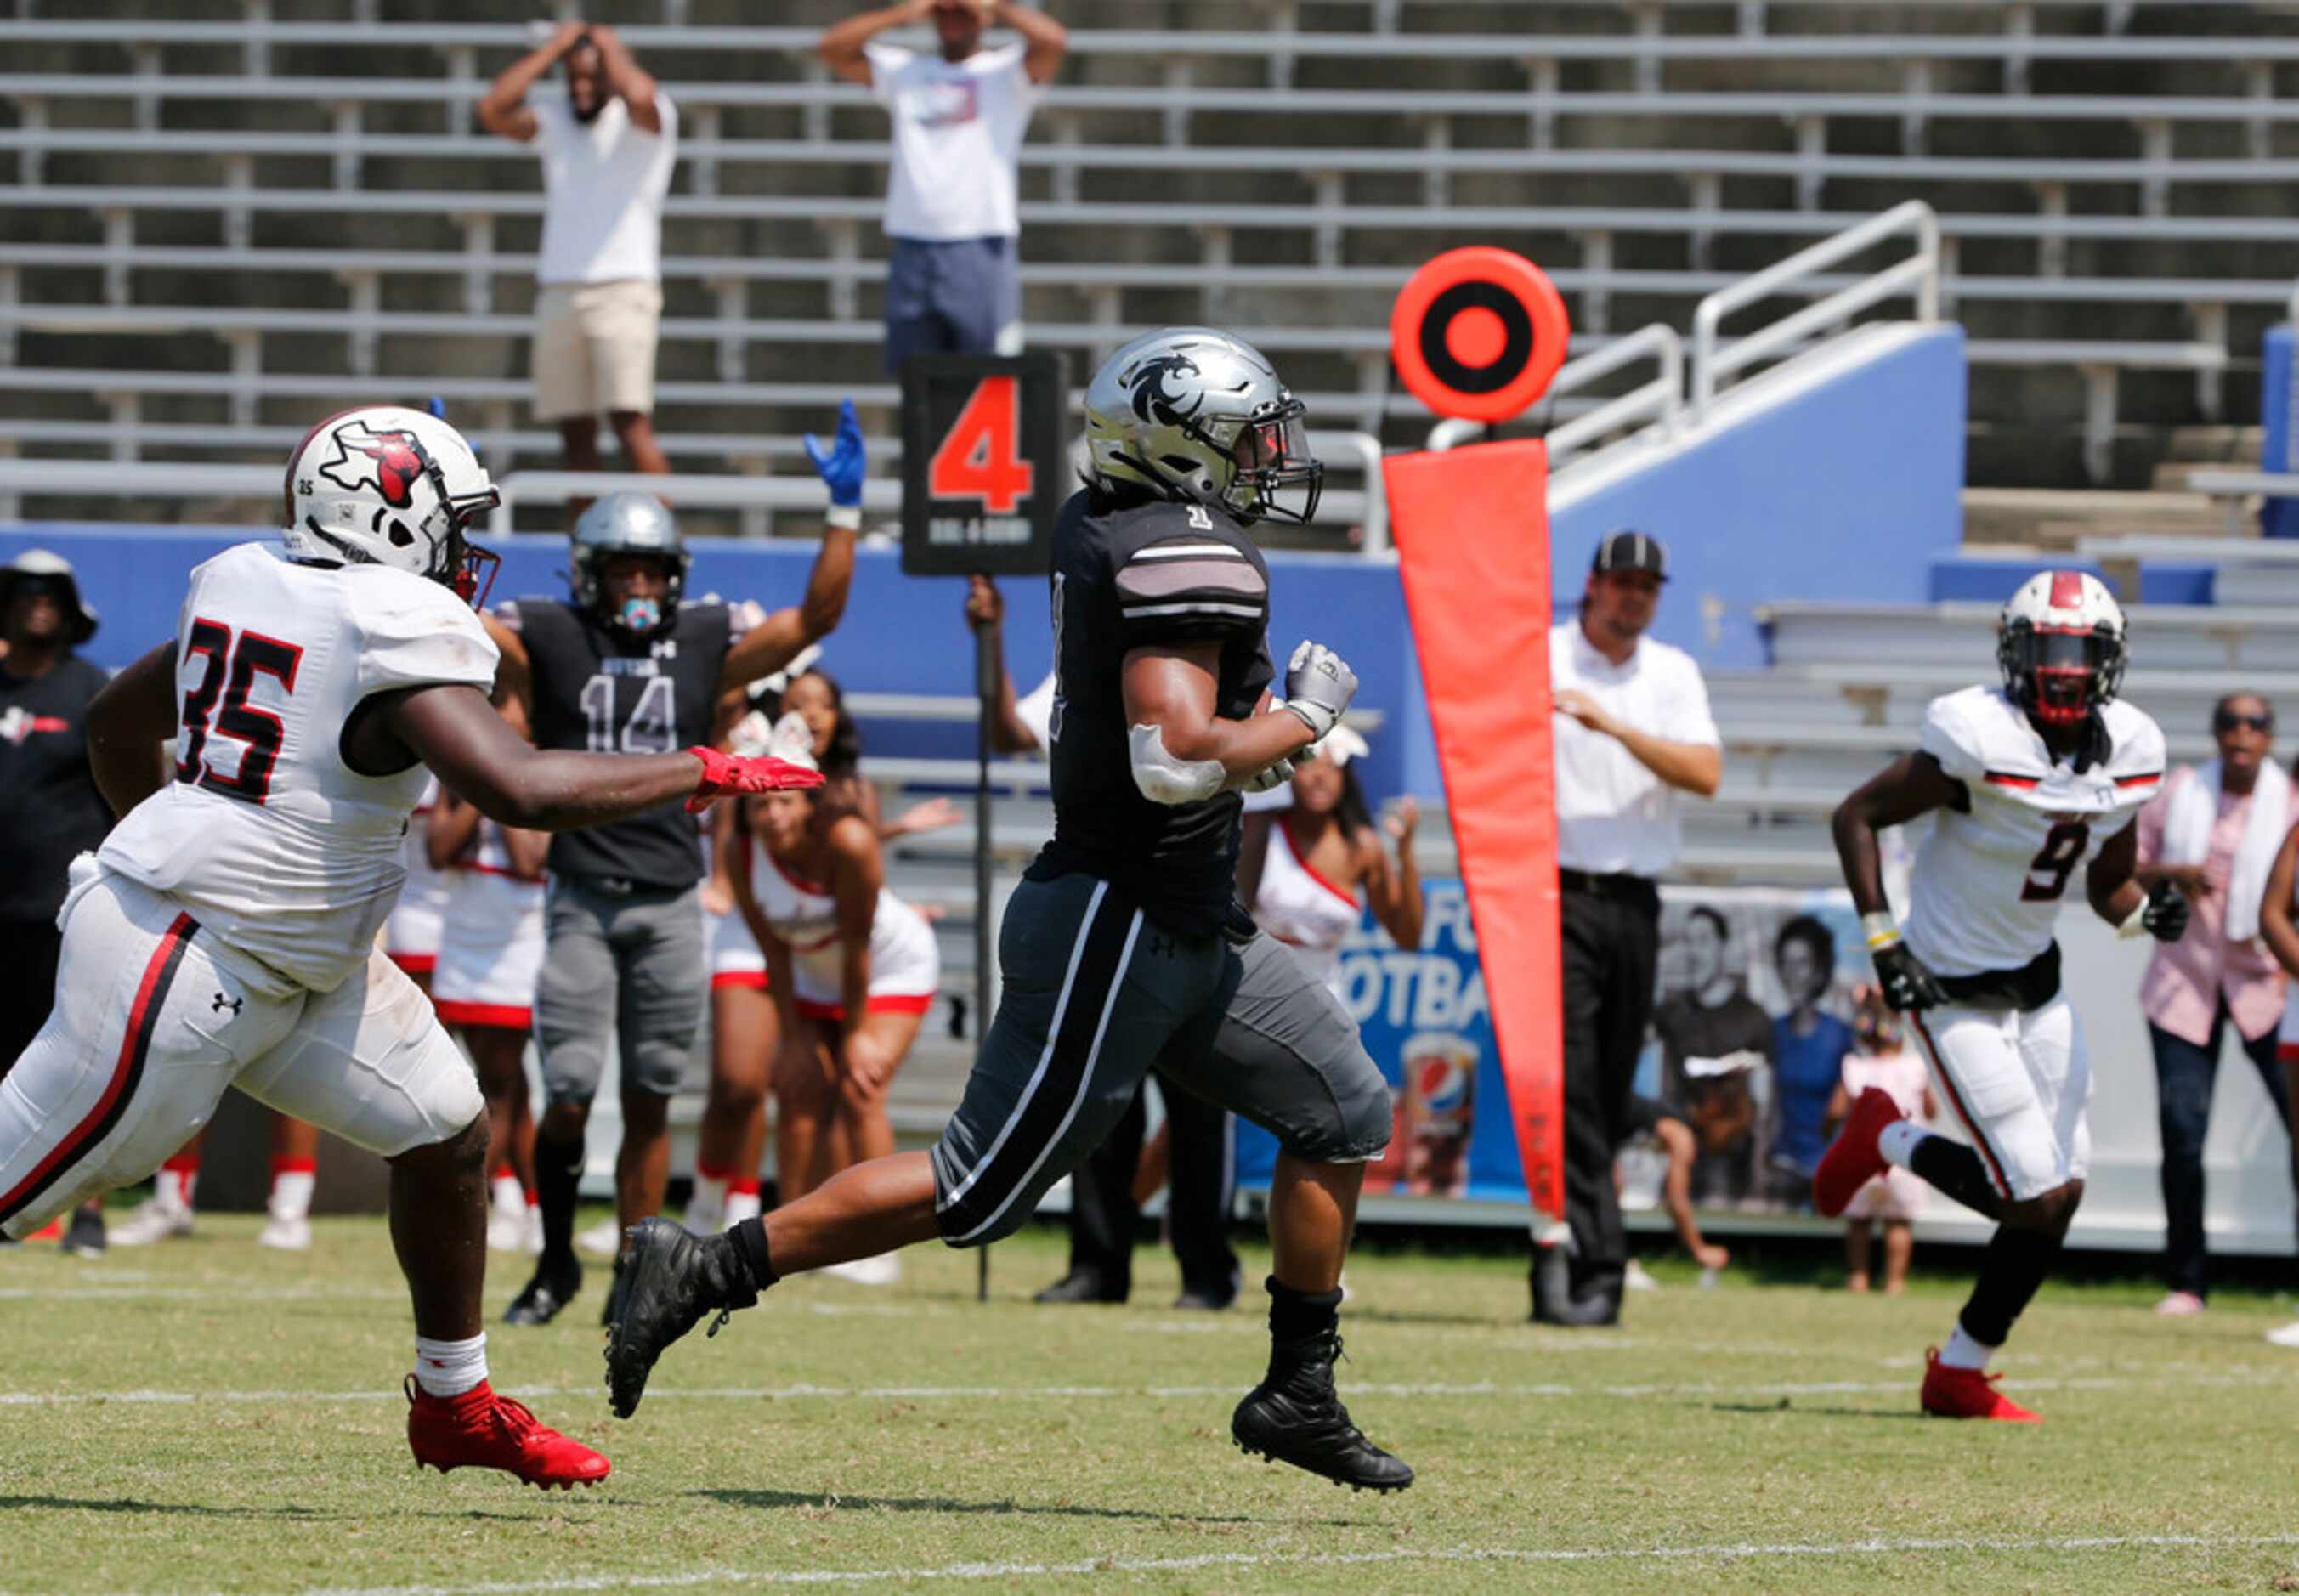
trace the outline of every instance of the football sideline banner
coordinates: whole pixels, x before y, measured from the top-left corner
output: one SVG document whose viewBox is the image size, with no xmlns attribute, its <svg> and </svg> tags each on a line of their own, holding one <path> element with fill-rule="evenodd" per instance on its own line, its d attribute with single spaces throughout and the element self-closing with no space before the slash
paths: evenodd
<svg viewBox="0 0 2299 1596">
<path fill-rule="evenodd" d="M 1544 443 L 1523 440 L 1388 457 L 1383 468 L 1392 531 L 1489 1003 L 1506 1101 L 1532 1209 L 1554 1219 L 1563 1216 L 1561 954 L 1548 638 L 1552 605 Z"/>
</svg>

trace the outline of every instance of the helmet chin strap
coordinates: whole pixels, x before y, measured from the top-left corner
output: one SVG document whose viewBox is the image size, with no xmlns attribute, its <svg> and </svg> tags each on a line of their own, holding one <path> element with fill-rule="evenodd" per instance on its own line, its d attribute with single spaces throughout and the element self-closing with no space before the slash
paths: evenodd
<svg viewBox="0 0 2299 1596">
<path fill-rule="evenodd" d="M 643 636 L 660 628 L 663 617 L 660 601 L 652 597 L 633 596 L 624 600 L 615 612 L 616 624 L 634 635 Z"/>
</svg>

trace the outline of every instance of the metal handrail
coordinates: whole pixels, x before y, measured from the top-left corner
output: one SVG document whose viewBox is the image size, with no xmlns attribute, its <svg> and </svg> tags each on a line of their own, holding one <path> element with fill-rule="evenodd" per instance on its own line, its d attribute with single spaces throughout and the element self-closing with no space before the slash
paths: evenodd
<svg viewBox="0 0 2299 1596">
<path fill-rule="evenodd" d="M 1634 362 L 1648 357 L 1656 361 L 1657 373 L 1653 378 L 1554 428 L 1545 436 L 1550 466 L 1617 428 L 1642 420 L 1655 423 L 1663 440 L 1673 435 L 1680 418 L 1683 388 L 1684 353 L 1681 336 L 1665 324 L 1653 323 L 1612 340 L 1593 353 L 1562 366 L 1543 398 L 1551 400 L 1589 386 Z M 1481 423 L 1456 419 L 1439 422 L 1429 433 L 1426 446 L 1430 452 L 1442 452 L 1459 445 L 1482 431 Z"/>
<path fill-rule="evenodd" d="M 1863 309 L 1903 293 L 1914 294 L 1917 321 L 1929 323 L 1939 320 L 1940 231 L 1937 215 L 1928 203 L 1911 200 L 1793 254 L 1765 270 L 1703 298 L 1694 315 L 1691 407 L 1694 422 L 1705 420 L 1721 379 L 1789 348 L 1816 330 L 1843 322 Z M 1887 238 L 1910 232 L 1918 239 L 1915 255 L 1824 297 L 1758 331 L 1745 336 L 1719 350 L 1719 325 L 1724 314 L 1756 302 Z"/>
</svg>

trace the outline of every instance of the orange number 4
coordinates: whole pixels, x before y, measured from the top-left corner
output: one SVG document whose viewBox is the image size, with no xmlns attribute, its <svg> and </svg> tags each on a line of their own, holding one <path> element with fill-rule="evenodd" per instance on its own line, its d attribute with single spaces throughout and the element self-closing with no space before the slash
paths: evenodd
<svg viewBox="0 0 2299 1596">
<path fill-rule="evenodd" d="M 1017 445 L 1020 429 L 1020 385 L 1014 376 L 992 376 L 980 383 L 933 456 L 929 467 L 929 489 L 934 499 L 973 498 L 980 500 L 989 512 L 1011 514 L 1033 488 L 1034 473 L 1032 463 L 1020 456 Z"/>
</svg>

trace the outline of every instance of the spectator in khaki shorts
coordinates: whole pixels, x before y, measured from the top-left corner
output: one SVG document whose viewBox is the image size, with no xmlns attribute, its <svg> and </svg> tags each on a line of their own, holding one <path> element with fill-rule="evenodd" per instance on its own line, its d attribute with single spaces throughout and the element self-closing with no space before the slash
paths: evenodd
<svg viewBox="0 0 2299 1596">
<path fill-rule="evenodd" d="M 636 62 L 611 29 L 569 21 L 550 40 L 499 75 L 477 110 L 481 125 L 502 137 L 539 145 L 548 199 L 540 252 L 534 365 L 537 418 L 559 425 L 568 469 L 598 470 L 597 418 L 607 414 L 633 470 L 665 474 L 670 469 L 652 432 L 655 359 L 662 298 L 659 266 L 661 204 L 669 184 L 676 153 L 676 115 L 670 98 Z M 530 93 L 544 74 L 560 62 L 565 67 L 565 94 Z"/>
<path fill-rule="evenodd" d="M 884 228 L 890 241 L 884 367 L 894 372 L 909 353 L 1018 353 L 1021 345 L 1017 158 L 1032 112 L 1067 52 L 1067 32 L 1052 17 L 1008 0 L 902 0 L 834 25 L 821 35 L 818 52 L 833 73 L 867 88 L 890 111 L 894 141 Z M 876 37 L 893 27 L 931 21 L 937 53 L 920 55 Z M 1021 42 L 984 50 L 982 32 L 994 23 L 1011 27 Z"/>
</svg>

